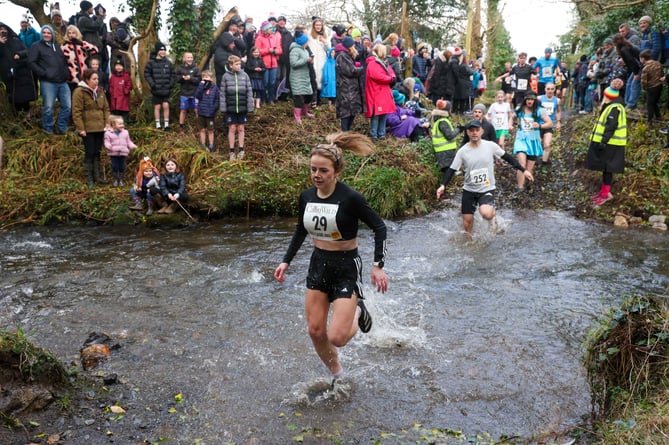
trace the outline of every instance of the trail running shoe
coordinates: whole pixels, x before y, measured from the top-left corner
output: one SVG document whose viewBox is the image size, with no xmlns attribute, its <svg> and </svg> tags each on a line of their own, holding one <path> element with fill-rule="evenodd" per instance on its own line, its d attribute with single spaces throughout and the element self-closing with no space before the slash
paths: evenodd
<svg viewBox="0 0 669 445">
<path fill-rule="evenodd" d="M 357 304 L 361 310 L 360 315 L 358 319 L 358 324 L 360 329 L 364 334 L 370 331 L 372 327 L 372 318 L 365 306 L 363 300 L 359 298 Z"/>
</svg>

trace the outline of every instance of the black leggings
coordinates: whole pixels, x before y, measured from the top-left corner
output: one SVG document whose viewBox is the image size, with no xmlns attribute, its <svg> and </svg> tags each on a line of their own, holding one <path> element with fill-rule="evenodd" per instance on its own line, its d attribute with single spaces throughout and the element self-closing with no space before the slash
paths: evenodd
<svg viewBox="0 0 669 445">
<path fill-rule="evenodd" d="M 310 103 L 311 101 L 312 95 L 293 95 L 294 105 L 295 108 L 302 108 L 306 103 Z"/>
</svg>

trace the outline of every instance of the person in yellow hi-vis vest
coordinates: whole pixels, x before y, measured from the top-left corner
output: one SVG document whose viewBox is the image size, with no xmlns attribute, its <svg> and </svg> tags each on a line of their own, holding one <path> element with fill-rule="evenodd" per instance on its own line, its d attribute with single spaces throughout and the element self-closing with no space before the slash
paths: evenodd
<svg viewBox="0 0 669 445">
<path fill-rule="evenodd" d="M 451 102 L 440 98 L 436 103 L 437 108 L 431 111 L 433 123 L 431 135 L 433 147 L 437 161 L 438 167 L 443 176 L 451 164 L 459 147 L 456 138 L 464 129 L 460 126 L 455 126 L 451 120 Z"/>
<path fill-rule="evenodd" d="M 604 92 L 600 112 L 590 137 L 590 143 L 587 155 L 586 164 L 587 169 L 603 172 L 601 188 L 598 193 L 592 196 L 593 204 L 599 206 L 612 199 L 611 188 L 614 173 L 623 173 L 625 165 L 625 148 L 627 141 L 627 124 L 624 100 L 620 95 L 620 90 L 623 85 L 623 81 L 619 79 L 614 79 Z"/>
</svg>

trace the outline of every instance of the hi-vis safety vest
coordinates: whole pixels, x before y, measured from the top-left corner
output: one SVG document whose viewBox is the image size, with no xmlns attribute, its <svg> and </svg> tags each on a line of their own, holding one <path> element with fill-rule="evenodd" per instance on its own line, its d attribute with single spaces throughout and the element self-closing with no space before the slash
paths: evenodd
<svg viewBox="0 0 669 445">
<path fill-rule="evenodd" d="M 605 126 L 608 116 L 615 107 L 619 110 L 617 127 L 614 133 L 607 143 L 608 145 L 622 146 L 626 145 L 627 136 L 626 115 L 624 105 L 618 103 L 614 103 L 605 108 L 605 109 L 598 118 L 597 122 L 595 124 L 591 137 L 591 141 L 598 143 L 602 142 L 602 138 L 605 130 Z"/>
<path fill-rule="evenodd" d="M 445 121 L 449 127 L 452 132 L 453 130 L 453 126 L 451 122 L 446 117 L 442 117 L 434 122 L 432 129 L 432 138 L 433 148 L 435 152 L 440 152 L 444 151 L 458 149 L 457 144 L 455 138 L 449 142 L 441 132 L 439 130 L 439 124 L 441 121 Z"/>
</svg>

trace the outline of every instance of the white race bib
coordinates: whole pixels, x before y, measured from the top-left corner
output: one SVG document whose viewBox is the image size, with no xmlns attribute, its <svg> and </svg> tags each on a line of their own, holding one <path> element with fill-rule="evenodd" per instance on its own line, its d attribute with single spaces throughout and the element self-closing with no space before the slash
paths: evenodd
<svg viewBox="0 0 669 445">
<path fill-rule="evenodd" d="M 316 203 L 307 203 L 304 214 L 303 223 L 308 233 L 313 237 L 321 239 L 334 241 L 341 240 L 342 236 L 337 226 L 336 217 L 339 206 L 338 204 Z"/>
<path fill-rule="evenodd" d="M 518 79 L 517 82 L 517 89 L 521 91 L 527 90 L 528 84 L 528 80 L 526 79 Z"/>
<path fill-rule="evenodd" d="M 490 185 L 490 178 L 489 173 L 487 168 L 481 168 L 479 169 L 475 169 L 470 172 L 470 182 L 478 186 L 486 186 L 486 187 Z"/>
<path fill-rule="evenodd" d="M 542 70 L 541 77 L 548 78 L 548 77 L 552 77 L 552 67 L 550 66 L 546 66 L 548 67 L 543 67 Z"/>
<path fill-rule="evenodd" d="M 520 120 L 520 128 L 524 131 L 531 131 L 533 130 L 532 125 L 534 123 L 534 119 L 530 117 L 531 118 L 526 117 L 522 117 Z"/>
</svg>

